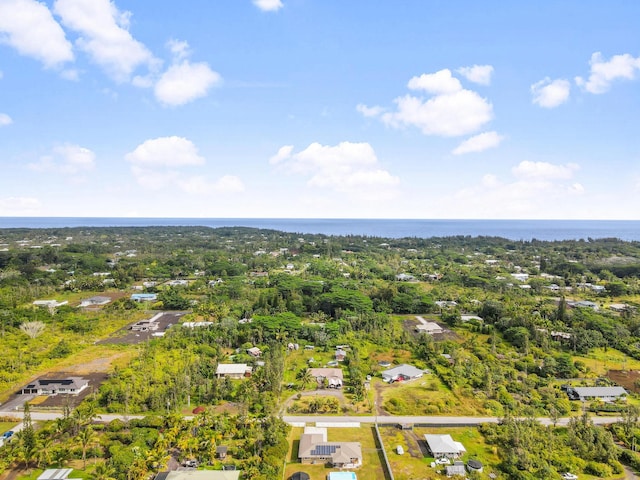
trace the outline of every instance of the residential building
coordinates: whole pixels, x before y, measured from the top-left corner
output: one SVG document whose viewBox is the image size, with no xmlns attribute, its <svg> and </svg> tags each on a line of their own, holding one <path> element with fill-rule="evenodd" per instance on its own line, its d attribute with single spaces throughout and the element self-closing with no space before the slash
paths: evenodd
<svg viewBox="0 0 640 480">
<path fill-rule="evenodd" d="M 299 452 L 298 456 L 301 463 L 316 464 L 324 464 L 329 463 L 331 466 L 339 468 L 354 468 L 362 465 L 362 450 L 360 442 L 327 442 L 327 428 L 306 427 L 305 432 L 300 436 Z"/>
<path fill-rule="evenodd" d="M 343 373 L 341 368 L 310 368 L 309 372 L 317 381 L 319 387 L 325 386 L 325 382 L 328 388 L 341 388 L 343 384 Z"/>
<path fill-rule="evenodd" d="M 396 367 L 386 370 L 382 372 L 382 378 L 384 382 L 391 382 L 389 383 L 397 382 L 406 381 L 422 377 L 424 373 L 424 370 L 419 369 L 411 365 L 403 364 Z"/>
<path fill-rule="evenodd" d="M 69 394 L 76 395 L 88 387 L 88 381 L 80 377 L 66 377 L 68 378 L 52 379 L 40 378 L 22 388 L 23 389 L 19 392 L 26 395 L 30 394 L 43 395 Z"/>
<path fill-rule="evenodd" d="M 251 375 L 252 367 L 245 364 L 218 364 L 216 371 L 216 377 L 219 378 L 225 377 L 235 379 L 240 379 Z"/>
<path fill-rule="evenodd" d="M 610 402 L 626 396 L 628 392 L 622 387 L 616 386 L 614 387 L 571 387 L 567 389 L 567 394 L 570 399 L 583 401 L 590 400 L 600 400 L 606 402 Z"/>
<path fill-rule="evenodd" d="M 457 458 L 463 454 L 466 451 L 462 443 L 454 441 L 449 433 L 445 435 L 431 434 L 425 434 L 424 436 L 430 451 L 435 459 L 444 458 Z"/>
</svg>

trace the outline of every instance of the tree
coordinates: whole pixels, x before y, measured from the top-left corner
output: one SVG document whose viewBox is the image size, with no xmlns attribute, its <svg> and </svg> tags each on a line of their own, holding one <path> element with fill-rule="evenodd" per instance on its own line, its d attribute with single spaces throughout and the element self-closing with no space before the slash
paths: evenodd
<svg viewBox="0 0 640 480">
<path fill-rule="evenodd" d="M 31 421 L 30 408 L 28 402 L 24 402 L 23 429 L 19 432 L 20 436 L 20 448 L 22 457 L 25 462 L 25 467 L 27 467 L 35 455 L 37 447 L 37 438 Z"/>
<path fill-rule="evenodd" d="M 21 323 L 20 328 L 29 338 L 34 339 L 38 337 L 45 329 L 45 324 L 40 321 L 30 321 Z"/>
<path fill-rule="evenodd" d="M 83 469 L 87 470 L 86 469 L 86 452 L 89 447 L 94 443 L 97 437 L 90 424 L 87 427 L 79 431 L 77 435 L 75 440 L 80 446 L 82 450 Z"/>
<path fill-rule="evenodd" d="M 311 374 L 310 370 L 305 368 L 305 369 L 300 370 L 297 375 L 297 379 L 301 382 L 302 388 L 304 390 L 306 390 L 307 386 L 312 383 L 314 379 L 312 375 Z"/>
</svg>

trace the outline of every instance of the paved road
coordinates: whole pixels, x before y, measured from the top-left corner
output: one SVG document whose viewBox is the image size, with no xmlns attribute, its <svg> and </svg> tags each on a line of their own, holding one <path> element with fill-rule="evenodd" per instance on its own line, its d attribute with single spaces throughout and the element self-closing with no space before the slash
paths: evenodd
<svg viewBox="0 0 640 480">
<path fill-rule="evenodd" d="M 418 424 L 452 426 L 464 426 L 477 425 L 483 423 L 497 423 L 501 418 L 494 417 L 450 416 L 337 416 L 315 415 L 287 415 L 282 417 L 287 423 L 313 423 L 317 422 L 334 423 L 350 423 L 354 422 L 388 424 Z M 124 420 L 134 418 L 143 418 L 145 415 L 100 414 L 95 419 L 107 422 L 117 419 Z M 53 420 L 62 416 L 61 412 L 35 412 L 31 411 L 32 420 Z M 592 421 L 596 424 L 609 424 L 621 421 L 621 417 L 607 417 L 591 416 Z M 22 412 L 10 411 L 0 411 L 0 416 L 22 418 Z M 544 425 L 551 425 L 552 421 L 548 418 L 541 417 L 537 419 Z M 571 418 L 566 417 L 557 420 L 557 425 L 566 425 Z"/>
</svg>

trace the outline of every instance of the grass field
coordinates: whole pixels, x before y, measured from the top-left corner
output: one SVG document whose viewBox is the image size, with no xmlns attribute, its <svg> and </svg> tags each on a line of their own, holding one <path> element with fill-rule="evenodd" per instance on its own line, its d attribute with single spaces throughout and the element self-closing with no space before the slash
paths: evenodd
<svg viewBox="0 0 640 480">
<path fill-rule="evenodd" d="M 436 375 L 425 375 L 424 377 L 405 383 L 396 383 L 392 385 L 386 385 L 382 387 L 383 408 L 392 415 L 437 415 L 441 414 L 454 415 L 480 415 L 485 414 L 484 408 L 472 398 L 466 398 L 460 399 L 443 384 Z"/>
<path fill-rule="evenodd" d="M 592 350 L 587 356 L 573 356 L 573 360 L 583 362 L 589 370 L 599 376 L 605 374 L 609 369 L 620 370 L 640 370 L 640 360 L 636 360 L 617 350 L 610 348 L 605 350 L 601 348 Z"/>
</svg>

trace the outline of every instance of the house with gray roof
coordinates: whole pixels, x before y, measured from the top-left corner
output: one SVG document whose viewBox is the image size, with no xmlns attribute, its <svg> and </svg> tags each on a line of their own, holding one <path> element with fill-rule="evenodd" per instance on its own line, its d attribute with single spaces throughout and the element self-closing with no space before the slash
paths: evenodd
<svg viewBox="0 0 640 480">
<path fill-rule="evenodd" d="M 362 465 L 362 450 L 360 442 L 331 442 L 327 441 L 327 433 L 326 428 L 312 428 L 306 427 L 304 432 L 300 438 L 298 457 L 302 463 L 313 464 L 325 464 L 329 463 L 332 467 L 339 468 L 355 468 Z"/>
<path fill-rule="evenodd" d="M 430 451 L 435 459 L 444 458 L 457 458 L 466 451 L 462 443 L 454 441 L 449 434 L 444 435 L 432 434 L 425 434 L 424 436 Z"/>
<path fill-rule="evenodd" d="M 45 395 L 68 394 L 76 395 L 83 390 L 88 387 L 88 380 L 78 377 L 69 377 L 65 378 L 52 379 L 42 378 L 28 384 L 20 392 L 21 394 L 30 395 L 28 394 Z"/>
<path fill-rule="evenodd" d="M 465 464 L 461 461 L 455 461 L 453 465 L 449 465 L 445 466 L 445 473 L 447 477 L 460 476 L 465 477 L 466 475 Z"/>
<path fill-rule="evenodd" d="M 589 400 L 600 400 L 606 402 L 611 402 L 627 395 L 627 391 L 622 387 L 617 386 L 613 387 L 571 387 L 567 389 L 567 394 L 571 400 L 577 400 L 586 401 Z"/>
<path fill-rule="evenodd" d="M 406 381 L 422 377 L 425 371 L 411 365 L 403 364 L 396 367 L 386 370 L 382 372 L 382 378 L 384 382 L 389 382 L 391 383 L 399 381 Z"/>
</svg>

